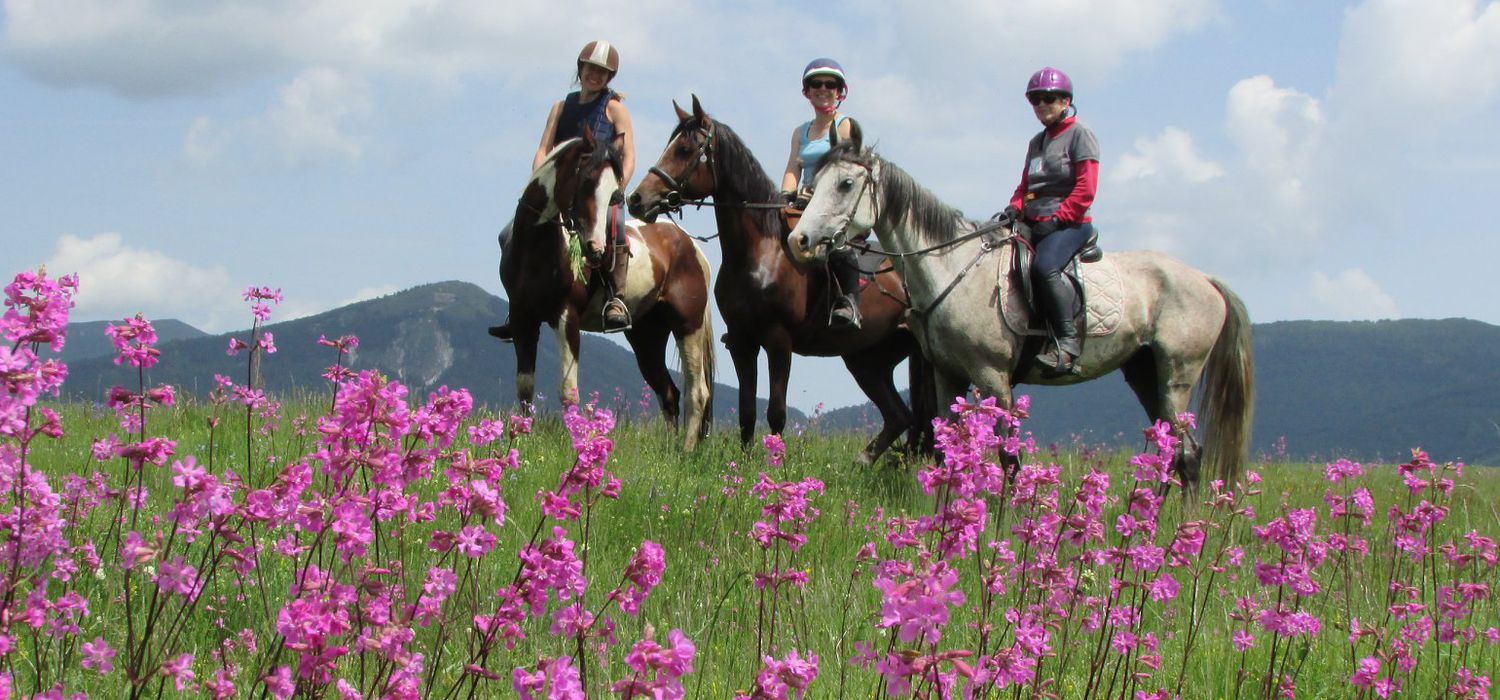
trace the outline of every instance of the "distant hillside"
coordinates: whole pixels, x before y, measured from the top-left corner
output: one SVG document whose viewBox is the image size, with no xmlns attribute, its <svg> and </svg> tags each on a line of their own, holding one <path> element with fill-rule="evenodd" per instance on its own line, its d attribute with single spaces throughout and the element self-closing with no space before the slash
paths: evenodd
<svg viewBox="0 0 1500 700">
<path fill-rule="evenodd" d="M 1465 319 L 1358 322 L 1293 321 L 1254 325 L 1257 395 L 1253 451 L 1271 454 L 1282 437 L 1290 454 L 1311 460 L 1343 456 L 1367 460 L 1404 461 L 1413 447 L 1425 448 L 1436 459 L 1500 465 L 1500 327 Z M 1031 430 L 1045 441 L 1066 442 L 1075 434 L 1092 443 L 1137 444 L 1146 418 L 1119 373 L 1072 387 L 1019 386 L 1016 393 L 1032 395 Z M 863 426 L 874 413 L 868 404 L 825 413 L 823 425 L 843 427 Z"/>
<path fill-rule="evenodd" d="M 320 336 L 356 335 L 361 343 L 348 362 L 353 369 L 377 369 L 408 386 L 413 397 L 422 398 L 442 385 L 467 388 L 480 403 L 500 408 L 515 404 L 515 358 L 513 349 L 488 336 L 485 329 L 505 318 L 509 304 L 470 283 L 442 281 L 309 317 L 268 325 L 279 351 L 262 362 L 264 384 L 274 392 L 327 392 L 327 382 L 319 375 L 335 360 L 333 351 L 316 343 Z M 225 353 L 230 335 L 246 335 L 243 331 L 234 334 L 202 335 L 158 343 L 164 360 L 150 371 L 149 383 L 168 383 L 200 396 L 213 388 L 213 375 L 222 374 L 244 382 L 246 356 L 230 357 Z M 597 390 L 608 403 L 619 393 L 634 402 L 644 386 L 631 351 L 599 336 L 584 334 L 579 382 L 584 395 Z M 113 364 L 102 324 L 74 324 L 66 347 L 104 340 L 107 355 L 70 362 L 66 391 L 74 398 L 97 401 L 115 384 L 134 386 L 135 373 Z M 558 349 L 553 335 L 545 327 L 538 352 L 537 387 L 547 407 L 555 407 L 559 375 Z M 715 394 L 715 418 L 728 420 L 737 401 L 736 389 L 718 383 Z"/>
<path fill-rule="evenodd" d="M 1424 447 L 1438 459 L 1500 465 L 1500 327 L 1464 319 L 1361 322 L 1294 321 L 1255 325 L 1257 396 L 1254 452 L 1272 453 L 1283 436 L 1289 454 L 1313 460 L 1342 456 L 1393 461 L 1405 459 L 1411 447 Z M 327 391 L 320 374 L 332 361 L 332 351 L 316 344 L 318 336 L 357 335 L 362 343 L 351 360 L 355 369 L 376 368 L 408 385 L 418 398 L 442 385 L 468 388 L 478 401 L 498 408 L 513 405 L 514 352 L 485 334 L 486 327 L 505 317 L 508 303 L 471 284 L 445 281 L 268 327 L 280 351 L 263 364 L 263 378 L 274 391 Z M 1045 441 L 1068 442 L 1076 435 L 1091 443 L 1137 444 L 1146 419 L 1122 379 L 1116 375 L 1073 387 L 1019 387 L 1033 398 L 1032 430 Z M 214 373 L 244 381 L 245 358 L 226 356 L 227 334 L 209 336 L 176 321 L 155 322 L 164 357 L 149 379 L 200 394 L 211 388 Z M 98 400 L 112 384 L 134 384 L 134 374 L 112 364 L 103 322 L 74 324 L 66 348 L 71 360 L 67 389 L 73 397 Z M 643 384 L 630 351 L 599 336 L 585 335 L 581 376 L 583 392 L 598 391 L 610 402 L 619 394 L 635 402 Z M 553 334 L 542 333 L 537 384 L 548 406 L 554 406 L 559 367 Z M 826 429 L 869 429 L 879 416 L 867 403 L 824 414 L 819 423 Z M 732 421 L 737 389 L 720 383 L 716 388 L 715 418 Z M 734 378 L 726 358 L 721 357 L 720 380 Z M 805 419 L 793 410 L 792 421 Z"/>
<path fill-rule="evenodd" d="M 105 333 L 105 329 L 112 322 L 106 321 L 69 323 L 69 334 L 62 355 L 62 361 L 71 364 L 80 360 L 113 355 L 114 349 L 111 341 Z M 207 333 L 176 319 L 164 319 L 151 322 L 161 344 L 175 340 L 205 337 Z"/>
</svg>

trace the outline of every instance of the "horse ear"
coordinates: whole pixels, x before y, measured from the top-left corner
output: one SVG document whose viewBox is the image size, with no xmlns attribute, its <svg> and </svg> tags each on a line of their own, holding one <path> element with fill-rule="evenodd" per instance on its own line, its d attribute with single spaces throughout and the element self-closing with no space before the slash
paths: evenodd
<svg viewBox="0 0 1500 700">
<path fill-rule="evenodd" d="M 693 115 L 701 124 L 707 125 L 708 116 L 702 107 L 698 98 L 695 93 L 692 97 Z"/>
<path fill-rule="evenodd" d="M 582 125 L 581 136 L 588 149 L 591 150 L 598 144 L 590 126 L 586 124 Z"/>
<path fill-rule="evenodd" d="M 679 122 L 686 122 L 692 116 L 682 109 L 674 99 L 673 102 L 673 106 L 678 118 Z"/>
<path fill-rule="evenodd" d="M 856 152 L 862 151 L 863 145 L 862 130 L 858 122 L 851 117 L 848 121 L 850 122 L 850 140 L 853 144 L 853 147 Z"/>
</svg>

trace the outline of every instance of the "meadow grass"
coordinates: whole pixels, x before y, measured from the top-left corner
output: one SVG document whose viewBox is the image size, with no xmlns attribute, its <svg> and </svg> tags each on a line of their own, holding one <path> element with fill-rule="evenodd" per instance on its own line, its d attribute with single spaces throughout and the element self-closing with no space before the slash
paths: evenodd
<svg viewBox="0 0 1500 700">
<path fill-rule="evenodd" d="M 688 697 L 725 698 L 750 689 L 764 654 L 794 649 L 817 654 L 822 666 L 808 697 L 874 697 L 883 686 L 877 673 L 849 666 L 858 640 L 886 649 L 891 631 L 877 628 L 882 596 L 871 584 L 870 562 L 857 562 L 860 547 L 884 537 L 886 517 L 932 514 L 935 500 L 923 494 L 914 476 L 923 461 L 894 455 L 871 469 L 852 466 L 864 436 L 822 432 L 815 422 L 786 437 L 785 464 L 769 469 L 761 444 L 742 447 L 729 429 L 718 429 L 692 454 L 681 453 L 678 438 L 651 416 L 622 405 L 607 468 L 622 480 L 619 499 L 600 502 L 590 513 L 586 546 L 581 522 L 564 523 L 588 564 L 590 609 L 597 610 L 643 539 L 661 544 L 666 553 L 666 572 L 637 617 L 613 613 L 619 640 L 607 667 L 595 661 L 589 683 L 593 698 L 626 674 L 620 659 L 633 640 L 679 628 L 698 646 L 693 673 L 683 678 Z M 1386 508 L 1410 508 L 1408 493 L 1394 467 L 1370 465 L 1357 483 L 1371 490 L 1378 510 L 1367 532 L 1374 554 L 1354 564 L 1347 578 L 1332 566 L 1313 574 L 1325 591 L 1306 604 L 1322 621 L 1322 632 L 1309 641 L 1283 642 L 1279 654 L 1295 654 L 1296 697 L 1351 697 L 1356 657 L 1347 641 L 1350 615 L 1371 624 L 1387 617 L 1388 583 L 1401 559 L 1389 551 Z M 1159 635 L 1161 667 L 1142 688 L 1173 687 L 1182 665 L 1182 697 L 1259 697 L 1271 652 L 1263 641 L 1242 655 L 1230 645 L 1236 597 L 1263 594 L 1246 567 L 1219 575 L 1206 599 L 1199 636 L 1183 667 L 1185 606 L 1147 606 L 1141 628 Z M 265 475 L 304 458 L 317 440 L 306 428 L 328 409 L 328 397 L 304 396 L 286 402 L 273 431 L 254 421 L 247 446 L 245 409 L 188 402 L 152 411 L 146 434 L 175 438 L 177 458 L 192 454 L 215 471 Z M 494 553 L 464 576 L 452 600 L 455 628 L 467 625 L 463 611 L 488 611 L 496 589 L 515 579 L 516 551 L 532 540 L 541 517 L 535 494 L 555 488 L 576 457 L 567 431 L 555 415 L 539 418 L 532 433 L 516 440 L 521 467 L 503 477 L 504 497 L 510 509 Z M 256 576 L 241 579 L 222 573 L 207 584 L 201 605 L 182 622 L 180 649 L 196 654 L 202 679 L 210 668 L 209 653 L 242 629 L 256 630 L 263 654 L 275 642 L 274 621 L 296 573 L 291 558 L 266 558 Z M 21 651 L 10 657 L 18 689 L 62 687 L 100 697 L 124 696 L 125 678 L 82 671 L 76 666 L 78 640 L 118 637 L 125 589 L 120 570 L 105 567 L 72 583 L 94 606 L 75 639 L 20 638 Z M 748 535 L 764 504 L 749 493 L 762 470 L 779 480 L 816 478 L 827 488 L 812 501 L 822 514 L 807 528 L 808 545 L 779 564 L 807 572 L 807 586 L 788 589 L 776 606 L 777 632 L 770 641 L 763 636 L 771 611 L 752 579 L 774 565 Z M 68 434 L 62 440 L 34 442 L 29 461 L 57 482 L 69 474 L 123 474 L 123 462 L 94 463 L 89 441 L 119 429 L 112 411 L 74 402 L 58 407 Z M 1251 502 L 1261 524 L 1292 508 L 1326 510 L 1323 464 L 1276 462 L 1251 465 L 1264 478 Z M 1494 469 L 1470 467 L 1458 482 L 1436 542 L 1473 530 L 1490 537 L 1500 532 L 1500 477 Z M 404 539 L 382 528 L 372 561 L 390 564 L 411 591 L 440 556 L 426 546 L 431 530 L 458 530 L 457 516 L 445 509 L 437 521 L 408 528 Z M 528 623 L 526 640 L 491 656 L 486 667 L 504 678 L 474 685 L 478 697 L 513 697 L 508 671 L 575 651 L 574 639 L 548 634 L 545 617 Z M 1086 686 L 1088 648 L 1103 641 L 1076 631 L 1065 648 L 1056 630 L 1053 657 L 1040 666 L 1052 695 L 1077 698 Z M 1070 447 L 1025 457 L 1062 466 L 1063 498 L 1090 467 L 1127 481 L 1133 452 Z M 464 634 L 451 634 L 437 657 L 435 628 L 422 627 L 412 645 L 438 665 L 432 687 L 440 692 L 460 682 L 470 643 Z M 974 649 L 979 556 L 958 562 L 971 605 L 956 610 L 942 640 L 944 649 Z M 1439 660 L 1429 646 L 1403 688 L 1406 697 L 1437 697 L 1449 687 L 1453 660 Z M 168 470 L 147 466 L 144 485 L 152 496 L 143 515 L 161 518 L 174 490 Z M 1204 515 L 1203 507 L 1172 495 L 1161 509 L 1161 532 Z M 77 531 L 99 542 L 102 556 L 116 509 L 100 506 L 77 524 Z M 1464 648 L 1462 664 L 1474 670 L 1500 668 L 1500 646 L 1481 640 Z M 337 677 L 372 680 L 363 655 L 350 654 L 339 663 Z M 1467 623 L 1480 631 L 1500 624 L 1493 602 L 1480 600 Z M 1226 536 L 1254 553 L 1263 548 L 1243 521 Z M 445 485 L 440 478 L 413 488 L 422 498 L 436 498 Z M 988 535 L 1005 540 L 1015 514 L 998 519 Z M 1117 672 L 1109 696 L 1129 697 L 1130 681 Z M 994 692 L 993 697 L 1030 697 L 1031 686 Z M 1106 508 L 1104 523 L 1112 523 L 1125 506 L 1117 500 Z M 1206 579 L 1182 580 L 1184 597 Z M 258 697 L 261 689 L 242 687 L 240 697 Z M 174 694 L 164 678 L 151 690 Z M 337 571 L 340 563 L 328 555 L 324 567 Z M 480 410 L 470 419 L 503 418 Z M 1404 563 L 1395 578 L 1412 575 Z M 1102 593 L 1103 580 L 1086 583 Z M 1491 568 L 1480 579 L 1494 584 Z"/>
</svg>

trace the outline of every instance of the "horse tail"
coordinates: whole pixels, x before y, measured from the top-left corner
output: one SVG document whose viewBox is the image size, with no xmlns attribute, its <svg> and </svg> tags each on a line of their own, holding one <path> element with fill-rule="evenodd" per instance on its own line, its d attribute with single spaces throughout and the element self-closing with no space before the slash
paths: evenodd
<svg viewBox="0 0 1500 700">
<path fill-rule="evenodd" d="M 1204 368 L 1199 421 L 1205 427 L 1203 465 L 1230 487 L 1238 480 L 1240 468 L 1246 457 L 1253 418 L 1254 386 L 1253 348 L 1249 316 L 1243 301 L 1220 280 L 1209 278 L 1226 303 L 1226 318 Z"/>
<path fill-rule="evenodd" d="M 697 430 L 696 439 L 706 438 L 711 429 L 714 418 L 714 389 L 716 374 L 716 349 L 714 339 L 713 314 L 713 301 L 705 296 L 697 330 L 682 340 L 684 352 L 678 354 L 685 366 L 687 354 L 697 355 L 697 377 L 689 377 L 686 366 L 678 368 L 689 389 L 688 401 L 703 401 L 698 425 L 683 426 L 689 430 Z M 688 244 L 696 259 L 703 277 L 705 295 L 710 294 L 712 289 L 710 266 L 706 257 L 700 248 L 689 240 Z"/>
<path fill-rule="evenodd" d="M 699 437 L 704 438 L 708 436 L 714 420 L 714 391 L 716 379 L 716 349 L 713 330 L 713 304 L 706 301 L 702 318 L 703 327 L 700 336 L 703 370 L 703 381 L 706 386 L 706 397 L 703 410 L 703 416 L 699 430 Z M 705 278 L 708 274 L 705 265 Z"/>
</svg>

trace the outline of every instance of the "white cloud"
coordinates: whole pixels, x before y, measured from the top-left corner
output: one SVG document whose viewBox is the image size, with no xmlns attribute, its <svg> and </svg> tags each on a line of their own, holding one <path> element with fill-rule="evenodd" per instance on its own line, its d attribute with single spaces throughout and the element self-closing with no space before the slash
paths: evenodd
<svg viewBox="0 0 1500 700">
<path fill-rule="evenodd" d="M 1500 89 L 1500 4 L 1475 0 L 1370 0 L 1347 12 L 1339 48 L 1337 98 L 1360 112 L 1360 118 L 1397 128 L 1408 128 L 1412 118 L 1419 118 L 1432 128 L 1457 122 L 1488 107 Z"/>
<path fill-rule="evenodd" d="M 1193 183 L 1203 183 L 1225 176 L 1225 170 L 1218 164 L 1205 158 L 1196 151 L 1191 134 L 1180 128 L 1169 126 L 1156 138 L 1137 138 L 1133 150 L 1123 155 L 1110 172 L 1110 180 L 1121 181 L 1154 178 L 1167 178 Z"/>
<path fill-rule="evenodd" d="M 1365 320 L 1397 318 L 1399 314 L 1396 302 L 1370 275 L 1360 268 L 1349 268 L 1332 277 L 1319 270 L 1314 270 L 1311 282 L 1311 297 L 1314 302 L 1313 316 L 1320 319 L 1341 320 Z"/>
<path fill-rule="evenodd" d="M 80 285 L 74 316 L 81 319 L 122 319 L 140 312 L 153 319 L 177 318 L 204 330 L 220 330 L 245 313 L 238 294 L 231 287 L 224 265 L 201 267 L 160 252 L 127 246 L 119 233 L 103 233 L 90 238 L 62 235 L 45 265 L 57 274 L 79 273 Z"/>
<path fill-rule="evenodd" d="M 316 66 L 305 70 L 277 91 L 275 100 L 263 114 L 242 120 L 221 121 L 202 116 L 194 120 L 183 140 L 182 155 L 190 162 L 202 165 L 227 157 L 261 157 L 268 148 L 289 165 L 316 163 L 357 163 L 365 153 L 366 145 L 362 132 L 373 110 L 370 87 L 364 80 L 346 75 L 328 67 Z"/>
<path fill-rule="evenodd" d="M 266 116 L 266 122 L 286 158 L 294 162 L 327 158 L 357 162 L 364 148 L 358 138 L 350 133 L 351 123 L 367 117 L 372 109 L 368 86 L 358 79 L 351 79 L 328 67 L 311 67 L 279 91 L 279 99 Z"/>
<path fill-rule="evenodd" d="M 313 3 L 278 0 L 261 2 L 150 0 L 5 0 L 6 20 L 0 45 L 31 76 L 54 85 L 100 87 L 127 97 L 145 99 L 176 95 L 199 95 L 315 65 L 331 66 L 354 74 L 405 77 L 425 83 L 449 83 L 467 74 L 487 74 L 529 80 L 537 74 L 538 56 L 550 59 L 560 46 L 572 46 L 583 35 L 606 34 L 628 44 L 646 45 L 659 16 L 681 19 L 683 7 L 674 1 L 633 3 L 627 7 L 602 2 L 496 3 L 485 0 L 323 0 Z"/>
<path fill-rule="evenodd" d="M 1324 121 L 1322 110 L 1317 100 L 1295 90 L 1277 87 L 1269 76 L 1261 75 L 1239 81 L 1228 93 L 1226 127 L 1229 135 L 1239 149 L 1250 172 L 1258 176 L 1266 191 L 1288 206 L 1301 207 L 1307 196 L 1304 185 L 1318 154 Z"/>
<path fill-rule="evenodd" d="M 937 76 L 943 71 L 963 74 L 966 80 L 976 74 L 987 77 L 981 84 L 996 79 L 1019 90 L 1028 75 L 1043 64 L 1053 63 L 1076 76 L 1099 76 L 1118 67 L 1128 56 L 1156 48 L 1176 36 L 1196 31 L 1221 14 L 1216 0 L 1141 0 L 1125 3 L 1106 3 L 1089 0 L 1055 0 L 1046 3 L 998 2 L 991 0 L 946 0 L 933 3 L 894 3 L 881 7 L 865 3 L 845 5 L 845 11 L 878 15 L 874 24 L 885 31 L 877 33 L 904 63 L 921 67 L 916 74 Z M 910 51 L 914 38 L 927 38 L 921 51 Z"/>
</svg>

